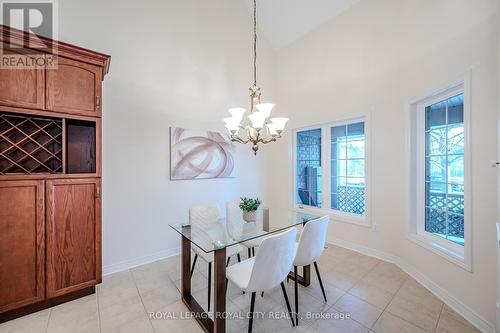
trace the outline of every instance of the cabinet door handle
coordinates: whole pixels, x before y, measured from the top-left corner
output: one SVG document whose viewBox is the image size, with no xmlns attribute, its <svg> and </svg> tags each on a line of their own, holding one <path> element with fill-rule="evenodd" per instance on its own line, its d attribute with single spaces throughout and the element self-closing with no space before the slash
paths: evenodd
<svg viewBox="0 0 500 333">
<path fill-rule="evenodd" d="M 100 197 L 100 189 L 98 188 L 96 188 L 95 197 L 97 199 L 101 198 Z"/>
<path fill-rule="evenodd" d="M 100 100 L 100 96 L 98 95 L 96 95 L 96 108 L 100 108 L 100 103 L 101 105 Z"/>
</svg>

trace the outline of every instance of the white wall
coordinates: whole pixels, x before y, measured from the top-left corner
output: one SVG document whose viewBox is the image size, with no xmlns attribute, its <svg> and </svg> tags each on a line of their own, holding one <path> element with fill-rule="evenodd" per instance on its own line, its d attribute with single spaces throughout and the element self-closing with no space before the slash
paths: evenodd
<svg viewBox="0 0 500 333">
<path fill-rule="evenodd" d="M 497 218 L 496 170 L 490 166 L 497 153 L 496 68 L 496 0 L 380 0 L 376 1 L 362 1 L 344 13 L 279 52 L 276 57 L 277 103 L 291 117 L 290 128 L 294 128 L 369 114 L 371 118 L 372 196 L 372 222 L 378 230 L 335 221 L 330 229 L 330 240 L 342 240 L 398 257 L 407 265 L 449 294 L 454 299 L 490 324 L 495 322 L 495 222 Z M 473 274 L 408 240 L 407 236 L 409 188 L 409 171 L 407 118 L 409 102 L 445 86 L 472 68 L 472 237 Z M 274 152 L 273 199 L 272 206 L 289 207 L 292 180 L 290 150 L 291 144 L 289 139 L 269 149 Z"/>
<path fill-rule="evenodd" d="M 168 227 L 168 223 L 186 221 L 189 206 L 202 203 L 219 202 L 222 208 L 224 201 L 244 195 L 262 195 L 264 180 L 259 176 L 264 166 L 262 156 L 253 157 L 248 146 L 238 147 L 236 179 L 169 181 L 169 126 L 177 126 L 196 129 L 224 130 L 222 119 L 230 106 L 245 106 L 249 105 L 248 88 L 252 82 L 251 65 L 252 18 L 242 2 L 230 0 L 135 1 L 59 0 L 59 38 L 64 41 L 112 55 L 110 72 L 104 80 L 103 169 L 103 261 L 104 273 L 121 269 L 179 251 L 179 236 Z M 273 85 L 272 58 L 266 41 L 261 39 L 259 54 L 260 81 L 265 97 L 272 95 Z"/>
</svg>

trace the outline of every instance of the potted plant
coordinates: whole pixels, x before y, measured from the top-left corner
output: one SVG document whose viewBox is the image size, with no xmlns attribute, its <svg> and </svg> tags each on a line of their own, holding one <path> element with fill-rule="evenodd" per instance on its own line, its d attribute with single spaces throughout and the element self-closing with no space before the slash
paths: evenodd
<svg viewBox="0 0 500 333">
<path fill-rule="evenodd" d="M 243 218 L 246 222 L 250 223 L 251 222 L 255 222 L 257 218 L 257 210 L 261 203 L 261 202 L 258 198 L 254 199 L 250 198 L 242 197 L 239 206 L 243 213 Z"/>
</svg>

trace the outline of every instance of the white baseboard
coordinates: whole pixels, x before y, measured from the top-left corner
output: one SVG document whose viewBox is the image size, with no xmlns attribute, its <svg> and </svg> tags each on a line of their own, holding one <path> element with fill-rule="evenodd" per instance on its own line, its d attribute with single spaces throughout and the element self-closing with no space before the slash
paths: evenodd
<svg viewBox="0 0 500 333">
<path fill-rule="evenodd" d="M 328 241 L 329 244 L 340 246 L 356 252 L 389 262 L 393 263 L 429 290 L 451 308 L 462 316 L 482 332 L 487 333 L 495 333 L 495 326 L 491 323 L 480 316 L 452 295 L 445 289 L 439 286 L 426 276 L 397 256 L 344 240 L 338 239 L 333 239 Z"/>
<path fill-rule="evenodd" d="M 103 275 L 105 276 L 110 274 L 115 273 L 129 269 L 146 264 L 180 254 L 180 248 L 178 247 L 173 248 L 161 251 L 154 254 L 128 260 L 124 261 L 114 264 L 103 267 Z"/>
</svg>

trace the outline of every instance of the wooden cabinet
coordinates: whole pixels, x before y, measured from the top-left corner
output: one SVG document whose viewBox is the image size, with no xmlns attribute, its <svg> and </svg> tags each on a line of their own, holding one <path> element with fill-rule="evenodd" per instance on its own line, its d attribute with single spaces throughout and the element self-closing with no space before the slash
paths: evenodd
<svg viewBox="0 0 500 333">
<path fill-rule="evenodd" d="M 20 55 L 35 55 L 43 59 L 58 57 L 57 67 L 0 69 L 0 323 L 30 313 L 81 297 L 95 292 L 95 285 L 101 282 L 101 136 L 101 87 L 103 78 L 108 70 L 110 56 L 57 41 L 49 41 L 57 51 L 57 55 L 26 49 L 26 45 L 48 45 L 44 38 L 0 25 L 0 48 L 4 43 L 15 44 Z"/>
<path fill-rule="evenodd" d="M 100 179 L 59 179 L 57 180 L 48 180 L 46 186 L 46 212 L 47 234 L 46 238 L 47 268 L 47 298 L 63 295 L 72 291 L 95 285 L 101 281 L 101 228 Z"/>
<path fill-rule="evenodd" d="M 0 105 L 24 108 L 43 109 L 45 106 L 45 69 L 42 62 L 42 66 L 27 68 L 0 68 Z M 14 61 L 20 57 L 31 59 L 43 57 L 40 53 L 31 54 L 22 49 L 14 51 L 9 50 L 10 56 Z"/>
<path fill-rule="evenodd" d="M 0 181 L 0 309 L 0 313 L 43 300 L 45 296 L 45 269 L 44 262 L 45 258 L 44 239 L 45 226 L 44 221 L 44 180 L 23 180 L 21 181 Z"/>
<path fill-rule="evenodd" d="M 57 61 L 57 69 L 50 69 L 46 70 L 47 80 L 46 98 L 47 102 L 47 110 L 62 112 L 67 112 L 81 115 L 94 116 L 101 116 L 101 77 L 102 69 L 97 66 L 59 57 Z"/>
</svg>

